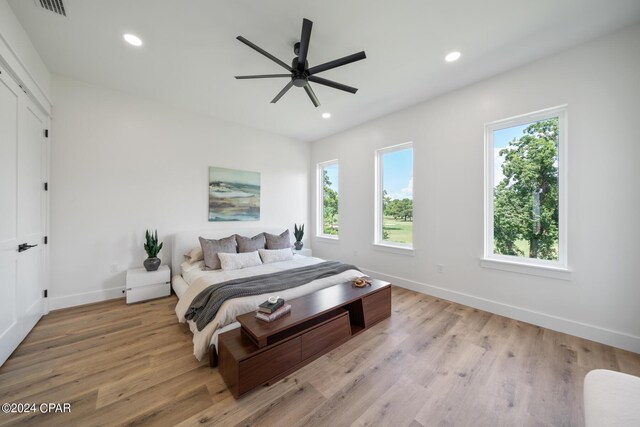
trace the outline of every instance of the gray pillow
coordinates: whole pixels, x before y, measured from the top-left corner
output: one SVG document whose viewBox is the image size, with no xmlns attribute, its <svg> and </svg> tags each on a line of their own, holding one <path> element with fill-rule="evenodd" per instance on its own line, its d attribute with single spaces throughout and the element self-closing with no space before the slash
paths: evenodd
<svg viewBox="0 0 640 427">
<path fill-rule="evenodd" d="M 221 269 L 221 264 L 217 253 L 237 253 L 237 244 L 235 235 L 230 236 L 219 240 L 211 239 L 206 239 L 200 236 L 199 238 L 203 253 L 205 265 L 204 270 L 212 270 Z"/>
<path fill-rule="evenodd" d="M 261 233 L 251 238 L 242 236 L 236 234 L 236 240 L 239 253 L 254 252 L 260 249 L 265 249 L 266 241 L 264 233 Z"/>
<path fill-rule="evenodd" d="M 277 249 L 291 248 L 291 244 L 290 237 L 288 229 L 279 235 L 275 235 L 271 234 L 265 232 L 264 234 L 266 239 L 266 249 L 270 250 Z"/>
</svg>

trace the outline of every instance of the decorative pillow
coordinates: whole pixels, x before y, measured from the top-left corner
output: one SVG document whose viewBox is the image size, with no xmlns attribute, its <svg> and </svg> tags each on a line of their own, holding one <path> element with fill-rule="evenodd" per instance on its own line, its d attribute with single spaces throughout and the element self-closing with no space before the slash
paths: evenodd
<svg viewBox="0 0 640 427">
<path fill-rule="evenodd" d="M 270 250 L 277 249 L 291 248 L 291 243 L 290 238 L 289 231 L 288 229 L 279 235 L 275 235 L 267 233 L 264 233 L 266 240 L 266 249 Z"/>
<path fill-rule="evenodd" d="M 238 252 L 241 253 L 252 252 L 257 251 L 260 249 L 265 249 L 266 241 L 264 233 L 261 233 L 251 238 L 242 236 L 236 234 L 236 239 L 238 247 Z"/>
<path fill-rule="evenodd" d="M 256 266 L 262 264 L 258 251 L 252 251 L 254 252 L 234 253 L 217 253 L 221 264 L 222 270 L 236 270 Z"/>
<path fill-rule="evenodd" d="M 283 261 L 289 260 L 293 259 L 293 253 L 291 248 L 287 246 L 287 248 L 271 250 L 267 249 L 263 249 L 259 250 L 260 257 L 263 263 L 265 264 Z"/>
<path fill-rule="evenodd" d="M 205 264 L 205 270 L 215 270 L 221 268 L 220 260 L 218 256 L 219 253 L 237 253 L 237 245 L 235 235 L 230 236 L 219 240 L 211 239 L 206 239 L 202 237 L 199 237 L 203 253 Z"/>
<path fill-rule="evenodd" d="M 203 252 L 201 247 L 196 247 L 184 254 L 185 260 L 189 263 L 194 263 L 196 262 L 204 259 Z"/>
<path fill-rule="evenodd" d="M 194 270 L 199 270 L 203 268 L 204 266 L 204 262 L 205 261 L 201 260 L 193 263 L 186 261 L 181 264 L 181 271 L 182 275 Z"/>
</svg>

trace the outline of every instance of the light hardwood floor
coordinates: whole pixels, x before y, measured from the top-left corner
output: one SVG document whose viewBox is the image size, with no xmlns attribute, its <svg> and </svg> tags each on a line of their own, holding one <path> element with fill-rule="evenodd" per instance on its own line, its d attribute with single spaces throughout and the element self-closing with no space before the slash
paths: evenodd
<svg viewBox="0 0 640 427">
<path fill-rule="evenodd" d="M 605 368 L 640 375 L 640 355 L 635 354 L 417 293 L 393 287 L 393 316 L 271 387 L 262 388 L 237 401 L 228 392 L 217 370 L 196 361 L 192 354 L 191 335 L 186 326 L 175 323 L 175 297 L 128 306 L 119 300 L 54 312 L 45 316 L 0 370 L 0 402 L 71 402 L 71 414 L 0 414 L 0 424 L 41 425 L 182 425 L 243 425 L 414 426 L 455 425 L 459 426 L 582 425 L 582 381 L 590 369 Z"/>
</svg>

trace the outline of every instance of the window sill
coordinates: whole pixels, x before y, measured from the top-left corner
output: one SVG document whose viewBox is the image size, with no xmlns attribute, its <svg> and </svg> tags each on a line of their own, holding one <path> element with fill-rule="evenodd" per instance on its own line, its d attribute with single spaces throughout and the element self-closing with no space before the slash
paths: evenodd
<svg viewBox="0 0 640 427">
<path fill-rule="evenodd" d="M 568 281 L 572 280 L 572 271 L 566 268 L 540 265 L 535 265 L 527 263 L 506 260 L 486 258 L 480 258 L 480 265 L 482 267 L 518 273 L 538 276 Z"/>
<path fill-rule="evenodd" d="M 410 256 L 414 256 L 414 249 L 411 247 L 399 246 L 387 244 L 377 243 L 373 243 L 374 250 L 404 255 Z"/>
<path fill-rule="evenodd" d="M 336 237 L 328 235 L 318 235 L 314 237 L 318 240 L 318 241 L 323 242 L 336 244 L 339 243 L 339 237 L 336 236 Z"/>
</svg>

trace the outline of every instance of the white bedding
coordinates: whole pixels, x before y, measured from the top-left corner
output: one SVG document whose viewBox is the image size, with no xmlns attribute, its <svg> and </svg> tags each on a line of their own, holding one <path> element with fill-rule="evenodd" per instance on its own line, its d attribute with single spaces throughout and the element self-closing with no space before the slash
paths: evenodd
<svg viewBox="0 0 640 427">
<path fill-rule="evenodd" d="M 187 322 L 193 334 L 194 354 L 199 361 L 207 355 L 209 345 L 214 340 L 217 344 L 217 333 L 223 328 L 231 330 L 237 316 L 255 310 L 269 295 L 265 294 L 231 299 L 223 303 L 215 317 L 202 331 L 198 331 L 194 322 L 186 320 L 184 316 L 193 298 L 210 285 L 238 278 L 272 273 L 324 262 L 324 260 L 318 258 L 295 255 L 292 260 L 266 264 L 238 270 L 224 271 L 220 270 L 206 271 L 195 269 L 184 274 L 184 280 L 189 285 L 180 298 L 176 308 L 176 313 L 181 323 Z M 282 291 L 276 293 L 286 300 L 295 298 L 327 287 L 363 276 L 360 271 L 352 269 L 337 275 L 313 281 L 305 285 Z"/>
</svg>

